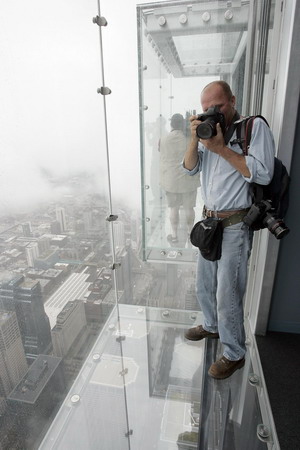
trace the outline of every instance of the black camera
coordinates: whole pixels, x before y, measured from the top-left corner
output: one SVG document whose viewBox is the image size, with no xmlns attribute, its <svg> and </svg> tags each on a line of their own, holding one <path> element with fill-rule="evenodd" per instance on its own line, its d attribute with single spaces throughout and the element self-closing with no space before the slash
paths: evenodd
<svg viewBox="0 0 300 450">
<path fill-rule="evenodd" d="M 220 111 L 219 106 L 214 106 L 209 108 L 206 112 L 197 116 L 197 119 L 203 122 L 197 126 L 196 131 L 197 136 L 202 139 L 209 139 L 217 134 L 216 125 L 217 123 L 221 123 L 220 124 L 223 134 L 225 133 L 225 117 Z"/>
<path fill-rule="evenodd" d="M 278 218 L 272 214 L 272 204 L 266 200 L 261 201 L 253 204 L 247 214 L 243 220 L 248 226 L 253 228 L 254 230 L 258 230 L 263 228 L 267 228 L 277 239 L 281 239 L 288 234 L 290 230 L 284 223 L 282 219 Z"/>
</svg>

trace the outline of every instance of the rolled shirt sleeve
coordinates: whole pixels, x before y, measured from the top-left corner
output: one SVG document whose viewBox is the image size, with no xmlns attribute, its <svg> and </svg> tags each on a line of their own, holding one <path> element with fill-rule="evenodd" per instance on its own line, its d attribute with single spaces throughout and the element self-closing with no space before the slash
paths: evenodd
<svg viewBox="0 0 300 450">
<path fill-rule="evenodd" d="M 245 180 L 250 183 L 254 182 L 263 185 L 269 184 L 272 179 L 274 168 L 274 164 L 275 148 L 273 135 L 266 123 L 261 118 L 257 118 L 254 120 L 250 145 L 247 156 L 245 156 L 247 166 L 251 174 L 250 178 L 244 177 Z"/>
<path fill-rule="evenodd" d="M 195 167 L 191 170 L 187 169 L 184 165 L 184 159 L 182 162 L 182 167 L 185 173 L 186 173 L 191 176 L 195 175 L 196 174 L 201 171 L 202 167 L 202 155 L 201 146 L 202 146 L 199 142 L 198 147 L 198 161 Z"/>
</svg>

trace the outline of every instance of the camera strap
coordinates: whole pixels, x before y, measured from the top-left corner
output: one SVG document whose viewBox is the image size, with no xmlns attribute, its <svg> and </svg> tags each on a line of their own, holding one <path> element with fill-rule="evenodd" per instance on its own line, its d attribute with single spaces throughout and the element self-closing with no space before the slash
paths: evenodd
<svg viewBox="0 0 300 450">
<path fill-rule="evenodd" d="M 231 123 L 227 129 L 224 135 L 224 140 L 226 145 L 227 145 L 231 138 L 235 130 L 237 125 L 238 124 L 234 123 L 240 119 L 240 116 L 238 112 L 236 111 L 234 116 L 231 122 Z"/>
</svg>

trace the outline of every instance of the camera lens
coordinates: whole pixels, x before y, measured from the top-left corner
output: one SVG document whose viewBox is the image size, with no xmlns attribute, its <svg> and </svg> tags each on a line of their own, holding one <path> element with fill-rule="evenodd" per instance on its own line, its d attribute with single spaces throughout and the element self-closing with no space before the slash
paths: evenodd
<svg viewBox="0 0 300 450">
<path fill-rule="evenodd" d="M 203 139 L 207 139 L 211 138 L 214 134 L 214 128 L 211 123 L 207 122 L 202 122 L 204 123 L 199 124 L 196 129 L 196 133 L 198 137 Z"/>
<path fill-rule="evenodd" d="M 288 234 L 290 230 L 286 226 L 284 227 L 279 226 L 274 233 L 274 234 L 277 239 L 281 239 Z"/>
<path fill-rule="evenodd" d="M 290 230 L 289 229 L 284 223 L 281 219 L 277 219 L 277 218 L 267 213 L 265 218 L 263 222 L 267 227 L 272 234 L 278 239 L 281 239 L 288 234 Z"/>
</svg>

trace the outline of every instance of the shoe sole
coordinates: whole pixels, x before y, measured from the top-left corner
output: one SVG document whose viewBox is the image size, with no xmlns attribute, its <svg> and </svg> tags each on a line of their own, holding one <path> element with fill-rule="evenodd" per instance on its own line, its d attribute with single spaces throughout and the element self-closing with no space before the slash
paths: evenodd
<svg viewBox="0 0 300 450">
<path fill-rule="evenodd" d="M 215 379 L 221 380 L 229 378 L 235 371 L 240 369 L 244 367 L 245 363 L 245 360 L 243 360 L 238 364 L 236 365 L 233 371 L 229 374 L 225 376 L 216 376 L 210 373 L 210 370 L 208 370 L 208 372 L 209 376 Z"/>
<path fill-rule="evenodd" d="M 214 336 L 210 336 L 210 335 L 194 338 L 188 337 L 185 335 L 185 338 L 188 340 L 194 341 L 198 341 L 206 338 L 213 339 L 219 339 L 219 335 Z"/>
</svg>

